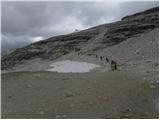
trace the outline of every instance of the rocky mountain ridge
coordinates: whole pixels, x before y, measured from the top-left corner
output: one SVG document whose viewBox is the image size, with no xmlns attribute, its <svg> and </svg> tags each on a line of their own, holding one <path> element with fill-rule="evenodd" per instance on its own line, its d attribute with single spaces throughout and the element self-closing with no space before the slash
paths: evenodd
<svg viewBox="0 0 160 120">
<path fill-rule="evenodd" d="M 159 27 L 159 7 L 156 7 L 136 14 L 124 17 L 121 21 L 113 22 L 115 23 L 105 24 L 101 25 L 81 31 L 73 33 L 67 35 L 63 35 L 52 37 L 48 39 L 34 43 L 22 48 L 18 49 L 7 55 L 3 56 L 2 57 L 1 66 L 2 70 L 8 69 L 19 63 L 24 60 L 29 60 L 37 58 L 40 58 L 53 60 L 70 53 L 74 51 L 75 52 L 79 52 L 79 51 L 84 54 L 92 53 L 96 53 L 102 49 L 110 47 L 114 45 L 116 45 L 128 39 L 133 37 L 138 34 L 145 33 L 146 33 L 154 29 Z M 89 47 L 88 46 L 92 44 L 92 45 L 93 46 Z"/>
</svg>

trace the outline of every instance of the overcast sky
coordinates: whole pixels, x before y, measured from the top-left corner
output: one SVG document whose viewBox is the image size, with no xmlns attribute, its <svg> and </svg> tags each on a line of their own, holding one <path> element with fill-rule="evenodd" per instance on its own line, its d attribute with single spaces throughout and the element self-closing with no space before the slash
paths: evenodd
<svg viewBox="0 0 160 120">
<path fill-rule="evenodd" d="M 101 24 L 120 20 L 124 16 L 131 14 L 148 9 L 153 7 L 158 6 L 158 2 L 106 2 L 107 0 L 104 2 L 48 2 L 32 2 L 34 1 L 26 2 L 2 2 L 2 15 L 1 20 L 2 26 L 1 24 L 2 30 L 2 49 L 5 50 L 9 48 L 21 47 L 21 46 L 43 39 L 57 35 L 65 34 L 70 33 L 75 31 L 75 29 L 82 30 L 94 26 Z"/>
</svg>

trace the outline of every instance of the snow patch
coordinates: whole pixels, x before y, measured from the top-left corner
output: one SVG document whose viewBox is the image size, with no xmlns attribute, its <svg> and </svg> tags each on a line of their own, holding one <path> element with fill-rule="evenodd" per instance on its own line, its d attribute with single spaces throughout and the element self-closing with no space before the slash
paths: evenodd
<svg viewBox="0 0 160 120">
<path fill-rule="evenodd" d="M 52 68 L 45 70 L 48 71 L 52 71 L 62 73 L 82 73 L 89 72 L 95 68 L 97 67 L 101 67 L 98 65 L 94 64 L 85 62 L 81 62 L 75 61 L 66 60 L 64 61 L 56 62 L 51 64 L 50 67 L 52 67 Z"/>
</svg>

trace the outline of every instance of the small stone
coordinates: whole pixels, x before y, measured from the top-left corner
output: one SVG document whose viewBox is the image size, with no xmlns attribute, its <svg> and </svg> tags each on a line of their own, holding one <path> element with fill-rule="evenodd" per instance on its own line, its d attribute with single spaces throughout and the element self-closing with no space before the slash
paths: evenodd
<svg viewBox="0 0 160 120">
<path fill-rule="evenodd" d="M 75 105 L 74 104 L 70 104 L 70 106 L 72 109 Z"/>
<path fill-rule="evenodd" d="M 25 87 L 30 88 L 32 87 L 32 86 L 30 84 Z"/>
<path fill-rule="evenodd" d="M 153 89 L 157 88 L 153 85 L 150 85 L 151 90 L 152 89 Z"/>
<path fill-rule="evenodd" d="M 62 78 L 62 80 L 68 80 L 68 78 Z"/>
<path fill-rule="evenodd" d="M 126 114 L 124 115 L 121 116 L 127 118 L 131 115 L 128 114 Z"/>
<path fill-rule="evenodd" d="M 82 104 L 86 104 L 87 102 L 86 101 L 82 101 Z"/>
<path fill-rule="evenodd" d="M 73 97 L 75 95 L 71 92 L 68 92 L 63 96 L 68 97 Z"/>
<path fill-rule="evenodd" d="M 123 80 L 126 80 L 126 78 L 123 78 Z"/>
<path fill-rule="evenodd" d="M 89 102 L 89 105 L 93 105 L 93 102 Z"/>
<path fill-rule="evenodd" d="M 89 89 L 91 89 L 91 87 L 86 88 Z"/>
<path fill-rule="evenodd" d="M 7 97 L 10 99 L 13 97 L 10 95 Z"/>
<path fill-rule="evenodd" d="M 129 108 L 124 111 L 128 112 L 131 112 L 132 110 Z"/>
<path fill-rule="evenodd" d="M 148 102 L 148 99 L 144 99 L 141 101 L 145 102 Z"/>
<path fill-rule="evenodd" d="M 158 63 L 155 63 L 153 64 L 155 67 L 159 65 Z"/>
<path fill-rule="evenodd" d="M 107 115 L 106 114 L 104 118 L 106 119 L 110 119 L 111 118 Z"/>
<path fill-rule="evenodd" d="M 103 100 L 107 101 L 108 99 L 108 97 L 103 97 Z"/>
<path fill-rule="evenodd" d="M 144 80 L 146 80 L 145 76 L 143 79 Z"/>
<path fill-rule="evenodd" d="M 56 118 L 60 118 L 61 116 L 60 115 L 56 115 L 55 119 Z"/>
<path fill-rule="evenodd" d="M 98 96 L 99 99 L 102 99 L 102 96 Z"/>
<path fill-rule="evenodd" d="M 146 71 L 146 73 L 150 73 L 150 71 Z"/>
<path fill-rule="evenodd" d="M 134 51 L 136 52 L 134 53 L 139 55 L 141 53 L 138 51 Z"/>
<path fill-rule="evenodd" d="M 155 81 L 155 84 L 159 85 L 159 82 L 157 81 Z"/>
<path fill-rule="evenodd" d="M 43 115 L 44 115 L 44 111 L 40 111 L 40 114 Z"/>
<path fill-rule="evenodd" d="M 150 60 L 145 61 L 148 63 L 149 63 L 153 62 Z"/>
<path fill-rule="evenodd" d="M 66 118 L 66 115 L 62 115 L 63 118 Z"/>
</svg>

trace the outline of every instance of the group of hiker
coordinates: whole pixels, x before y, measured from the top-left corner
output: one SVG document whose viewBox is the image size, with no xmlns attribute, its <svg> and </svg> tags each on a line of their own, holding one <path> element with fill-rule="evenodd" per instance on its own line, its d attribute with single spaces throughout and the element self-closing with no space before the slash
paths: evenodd
<svg viewBox="0 0 160 120">
<path fill-rule="evenodd" d="M 115 60 L 110 60 L 110 64 L 111 68 L 112 71 L 117 70 L 117 62 L 113 61 Z M 99 57 L 101 61 L 105 60 L 108 64 L 109 63 L 109 59 L 106 57 L 96 55 L 96 59 L 97 58 Z"/>
<path fill-rule="evenodd" d="M 109 58 L 103 56 L 99 56 L 95 54 L 88 54 L 91 55 L 95 55 L 96 58 L 100 58 L 101 61 L 105 60 L 107 63 L 110 63 L 110 66 L 112 71 L 117 70 L 117 62 L 115 62 L 115 61 L 111 59 L 110 61 Z M 82 52 L 78 52 L 78 55 L 82 55 L 83 53 Z"/>
</svg>

